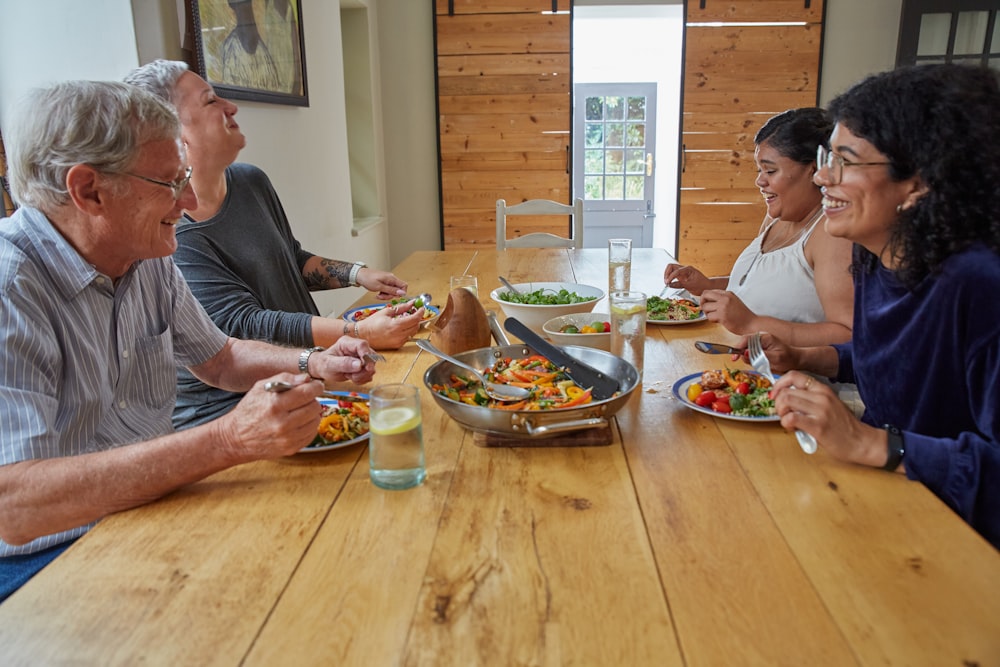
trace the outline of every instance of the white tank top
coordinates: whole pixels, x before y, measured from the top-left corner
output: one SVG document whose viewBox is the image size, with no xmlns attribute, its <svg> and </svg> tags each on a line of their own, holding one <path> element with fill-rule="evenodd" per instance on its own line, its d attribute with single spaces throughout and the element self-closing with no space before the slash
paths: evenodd
<svg viewBox="0 0 1000 667">
<path fill-rule="evenodd" d="M 804 232 L 798 240 L 790 245 L 765 253 L 761 252 L 762 241 L 777 219 L 771 220 L 762 231 L 740 255 L 733 266 L 727 289 L 737 295 L 752 312 L 794 322 L 812 323 L 825 321 L 826 317 L 815 288 L 814 272 L 805 256 L 804 247 L 815 228 L 825 217 L 821 207 L 807 224 Z M 743 285 L 739 284 L 744 275 Z"/>
</svg>

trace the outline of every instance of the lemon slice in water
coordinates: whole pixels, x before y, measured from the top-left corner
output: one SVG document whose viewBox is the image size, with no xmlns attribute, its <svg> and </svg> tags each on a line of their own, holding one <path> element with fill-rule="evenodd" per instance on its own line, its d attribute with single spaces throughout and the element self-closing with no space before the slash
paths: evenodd
<svg viewBox="0 0 1000 667">
<path fill-rule="evenodd" d="M 392 407 L 372 412 L 370 419 L 370 431 L 378 435 L 392 435 L 402 433 L 417 427 L 420 423 L 420 415 L 412 407 Z"/>
</svg>

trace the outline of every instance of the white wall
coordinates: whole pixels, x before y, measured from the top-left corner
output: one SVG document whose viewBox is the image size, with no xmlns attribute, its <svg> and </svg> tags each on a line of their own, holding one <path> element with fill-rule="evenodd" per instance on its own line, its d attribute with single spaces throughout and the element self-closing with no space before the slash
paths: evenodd
<svg viewBox="0 0 1000 667">
<path fill-rule="evenodd" d="M 137 64 L 130 0 L 0 0 L 0 129 L 16 103 L 29 90 L 69 79 L 116 80 Z"/>
<path fill-rule="evenodd" d="M 894 68 L 897 46 L 902 0 L 827 0 L 820 96 L 820 104 L 825 105 L 834 97 L 867 75 Z"/>
</svg>

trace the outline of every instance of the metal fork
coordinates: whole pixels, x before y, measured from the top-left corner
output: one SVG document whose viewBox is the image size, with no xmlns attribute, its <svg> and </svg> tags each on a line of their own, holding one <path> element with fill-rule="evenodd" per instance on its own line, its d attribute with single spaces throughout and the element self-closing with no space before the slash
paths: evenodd
<svg viewBox="0 0 1000 667">
<path fill-rule="evenodd" d="M 774 384 L 775 379 L 771 371 L 770 364 L 762 349 L 759 333 L 753 333 L 748 340 L 748 350 L 750 363 L 755 370 Z M 798 442 L 803 451 L 808 454 L 813 454 L 817 448 L 817 441 L 809 434 L 800 430 L 796 430 L 795 435 Z"/>
</svg>

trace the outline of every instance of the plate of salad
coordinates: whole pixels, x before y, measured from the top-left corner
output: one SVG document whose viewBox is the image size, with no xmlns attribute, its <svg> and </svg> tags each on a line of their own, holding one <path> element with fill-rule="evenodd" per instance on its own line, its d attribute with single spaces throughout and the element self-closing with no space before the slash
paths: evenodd
<svg viewBox="0 0 1000 667">
<path fill-rule="evenodd" d="M 682 298 L 662 298 L 658 296 L 652 296 L 647 299 L 647 323 L 659 325 L 673 325 L 686 324 L 703 321 L 707 319 L 698 302 L 692 299 Z"/>
<path fill-rule="evenodd" d="M 360 393 L 327 391 L 322 398 L 316 399 L 325 407 L 314 441 L 300 451 L 300 453 L 320 452 L 350 446 L 366 440 L 369 436 L 369 395 Z"/>
<path fill-rule="evenodd" d="M 369 317 L 378 311 L 388 306 L 395 306 L 410 301 L 412 297 L 398 297 L 387 302 L 365 305 L 346 310 L 341 317 L 348 322 L 358 322 Z M 424 316 L 420 326 L 425 325 L 437 318 L 440 313 L 440 309 L 433 305 L 427 304 L 423 304 L 422 299 L 417 298 L 409 312 L 412 313 L 422 306 L 425 308 Z"/>
<path fill-rule="evenodd" d="M 776 422 L 780 420 L 775 412 L 774 401 L 770 398 L 771 382 L 754 371 L 725 369 L 708 370 L 683 377 L 676 381 L 672 388 L 673 396 L 690 409 L 724 419 L 753 422 Z"/>
</svg>

